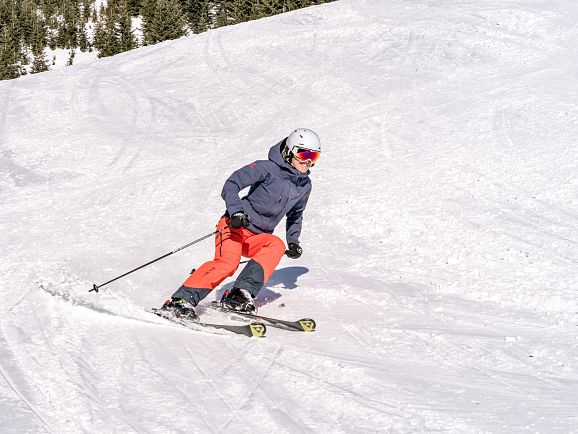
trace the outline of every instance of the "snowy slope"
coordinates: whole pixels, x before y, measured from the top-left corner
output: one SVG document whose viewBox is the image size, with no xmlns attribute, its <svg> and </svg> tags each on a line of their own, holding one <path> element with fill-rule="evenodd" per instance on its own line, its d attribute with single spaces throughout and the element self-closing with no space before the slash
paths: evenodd
<svg viewBox="0 0 578 434">
<path fill-rule="evenodd" d="M 280 432 L 576 432 L 578 392 L 578 166 L 577 161 L 578 105 L 578 5 L 573 1 L 362 1 L 346 0 L 148 47 L 100 61 L 0 83 L 0 276 L 0 432 L 39 432 Z M 208 240 L 110 285 L 98 295 L 87 289 L 212 231 L 223 209 L 219 191 L 228 174 L 242 165 L 265 157 L 269 146 L 300 125 L 320 132 L 324 155 L 313 171 L 314 190 L 305 217 L 301 260 L 284 259 L 259 298 L 262 313 L 293 319 L 309 315 L 317 320 L 318 332 L 302 334 L 271 329 L 265 339 L 213 335 L 174 328 L 143 310 L 161 304 L 194 268 L 213 254 Z M 213 320 L 225 320 L 202 309 Z"/>
</svg>

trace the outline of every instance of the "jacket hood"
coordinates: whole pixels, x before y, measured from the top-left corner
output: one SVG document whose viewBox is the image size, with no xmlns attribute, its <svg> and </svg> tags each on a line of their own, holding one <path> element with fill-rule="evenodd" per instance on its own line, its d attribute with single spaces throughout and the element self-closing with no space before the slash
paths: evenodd
<svg viewBox="0 0 578 434">
<path fill-rule="evenodd" d="M 302 177 L 307 177 L 310 173 L 309 169 L 304 175 L 298 171 L 284 160 L 282 154 L 282 150 L 285 144 L 286 138 L 281 141 L 270 148 L 268 156 L 268 159 L 272 161 L 278 165 L 281 169 L 295 176 Z"/>
</svg>

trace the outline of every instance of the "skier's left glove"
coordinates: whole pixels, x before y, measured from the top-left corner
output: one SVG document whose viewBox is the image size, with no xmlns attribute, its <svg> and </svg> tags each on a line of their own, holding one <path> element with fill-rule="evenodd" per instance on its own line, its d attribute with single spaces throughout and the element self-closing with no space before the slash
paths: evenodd
<svg viewBox="0 0 578 434">
<path fill-rule="evenodd" d="M 249 223 L 249 217 L 243 212 L 236 212 L 231 216 L 230 223 L 231 228 L 236 229 L 238 229 L 242 227 L 244 228 L 248 227 Z"/>
<path fill-rule="evenodd" d="M 292 259 L 296 259 L 300 257 L 302 254 L 302 249 L 299 244 L 300 243 L 290 242 L 288 245 L 288 250 L 286 250 L 285 255 Z"/>
</svg>

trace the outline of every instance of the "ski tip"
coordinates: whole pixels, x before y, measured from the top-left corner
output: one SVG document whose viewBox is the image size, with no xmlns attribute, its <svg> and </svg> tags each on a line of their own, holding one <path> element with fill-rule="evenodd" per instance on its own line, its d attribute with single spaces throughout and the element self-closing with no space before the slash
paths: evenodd
<svg viewBox="0 0 578 434">
<path fill-rule="evenodd" d="M 298 322 L 304 332 L 311 332 L 315 330 L 316 328 L 316 323 L 313 319 L 307 318 L 298 321 Z"/>
<path fill-rule="evenodd" d="M 251 332 L 251 336 L 254 337 L 262 337 L 264 336 L 266 332 L 266 328 L 265 324 L 261 323 L 251 323 L 249 326 Z"/>
</svg>

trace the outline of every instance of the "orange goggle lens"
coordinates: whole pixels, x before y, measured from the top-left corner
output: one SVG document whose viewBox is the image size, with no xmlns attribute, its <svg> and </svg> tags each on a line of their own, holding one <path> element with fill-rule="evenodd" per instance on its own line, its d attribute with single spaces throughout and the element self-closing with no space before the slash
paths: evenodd
<svg viewBox="0 0 578 434">
<path fill-rule="evenodd" d="M 295 158 L 296 158 L 301 161 L 306 161 L 308 160 L 312 162 L 312 163 L 316 163 L 319 159 L 321 153 L 318 151 L 311 150 L 307 149 L 298 149 L 294 154 Z"/>
</svg>

